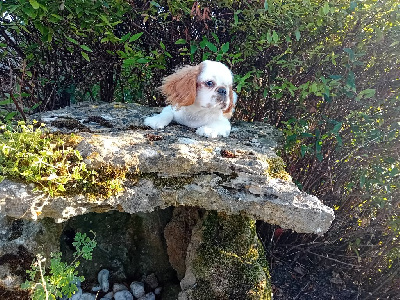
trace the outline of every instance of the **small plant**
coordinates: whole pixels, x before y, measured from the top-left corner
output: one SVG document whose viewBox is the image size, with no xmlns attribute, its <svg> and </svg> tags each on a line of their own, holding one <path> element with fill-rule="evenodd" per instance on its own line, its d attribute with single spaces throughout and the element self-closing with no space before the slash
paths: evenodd
<svg viewBox="0 0 400 300">
<path fill-rule="evenodd" d="M 73 244 L 76 249 L 74 253 L 74 260 L 69 264 L 61 261 L 61 252 L 52 253 L 52 257 L 50 261 L 49 271 L 46 270 L 46 258 L 42 255 L 38 253 L 31 266 L 31 269 L 26 271 L 28 273 L 29 279 L 22 284 L 20 288 L 31 290 L 31 300 L 45 300 L 61 298 L 65 296 L 69 298 L 78 291 L 77 285 L 86 279 L 82 276 L 78 276 L 77 268 L 80 264 L 79 258 L 91 260 L 93 250 L 97 244 L 95 240 L 95 234 L 92 230 L 91 232 L 94 236 L 93 239 L 89 238 L 85 233 L 76 233 Z"/>
<path fill-rule="evenodd" d="M 125 170 L 120 170 L 106 166 L 98 170 L 88 170 L 79 152 L 73 148 L 83 139 L 73 134 L 67 135 L 56 133 L 51 133 L 41 124 L 35 122 L 31 125 L 27 125 L 23 122 L 19 122 L 16 127 L 4 125 L 0 127 L 2 134 L 0 137 L 0 181 L 6 178 L 17 180 L 22 180 L 26 182 L 35 183 L 37 187 L 53 196 L 71 194 L 84 194 L 108 197 L 117 193 L 122 190 L 122 182 L 125 177 Z"/>
</svg>

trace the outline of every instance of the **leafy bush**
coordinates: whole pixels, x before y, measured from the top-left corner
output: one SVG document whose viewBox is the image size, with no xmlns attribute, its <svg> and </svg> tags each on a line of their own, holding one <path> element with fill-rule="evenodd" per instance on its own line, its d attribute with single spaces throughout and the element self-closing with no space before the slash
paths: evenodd
<svg viewBox="0 0 400 300">
<path fill-rule="evenodd" d="M 9 0 L 0 2 L 1 21 L 0 34 L 0 118 L 7 120 L 33 109 L 52 109 L 82 100 L 133 101 L 148 105 L 163 105 L 163 100 L 154 89 L 177 66 L 207 59 L 219 60 L 232 68 L 239 97 L 235 118 L 250 121 L 266 121 L 282 129 L 286 139 L 281 155 L 286 162 L 288 172 L 303 190 L 317 195 L 327 204 L 336 209 L 336 220 L 321 244 L 320 253 L 332 252 L 342 256 L 345 263 L 359 266 L 354 271 L 354 278 L 360 278 L 360 288 L 375 294 L 391 296 L 396 294 L 395 287 L 400 261 L 398 244 L 400 232 L 399 174 L 400 86 L 399 75 L 400 31 L 400 8 L 397 1 L 357 0 L 347 1 L 343 0 L 189 1 L 98 1 L 66 0 L 61 3 L 48 0 Z M 304 244 L 314 237 L 303 235 Z"/>
<path fill-rule="evenodd" d="M 21 289 L 27 289 L 32 290 L 31 299 L 36 300 L 40 300 L 59 299 L 65 296 L 69 298 L 78 291 L 78 285 L 86 279 L 82 276 L 78 276 L 77 268 L 80 264 L 79 259 L 91 260 L 93 250 L 96 246 L 96 240 L 89 238 L 84 232 L 83 234 L 78 232 L 75 236 L 73 246 L 77 249 L 74 253 L 74 260 L 69 264 L 61 261 L 61 252 L 53 253 L 48 267 L 50 271 L 46 271 L 46 259 L 40 254 L 38 254 L 32 264 L 31 270 L 27 270 L 30 279 L 21 285 Z"/>
</svg>

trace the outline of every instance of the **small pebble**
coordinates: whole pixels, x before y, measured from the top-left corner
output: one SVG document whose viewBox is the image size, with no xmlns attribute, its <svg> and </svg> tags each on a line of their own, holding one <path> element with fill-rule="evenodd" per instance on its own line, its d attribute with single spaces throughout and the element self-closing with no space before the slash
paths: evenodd
<svg viewBox="0 0 400 300">
<path fill-rule="evenodd" d="M 155 294 L 151 292 L 139 298 L 138 300 L 155 300 Z"/>
<path fill-rule="evenodd" d="M 103 292 L 108 292 L 109 288 L 109 281 L 108 279 L 109 275 L 109 271 L 107 269 L 103 269 L 99 272 L 98 277 L 98 281 Z"/>
<path fill-rule="evenodd" d="M 138 298 L 142 297 L 145 293 L 144 287 L 144 283 L 135 281 L 131 283 L 130 288 L 134 297 Z"/>
<path fill-rule="evenodd" d="M 114 293 L 125 290 L 128 290 L 128 286 L 127 288 L 124 284 L 115 283 L 113 286 L 113 291 Z"/>
<path fill-rule="evenodd" d="M 131 293 L 127 290 L 121 290 L 123 291 L 119 291 L 114 294 L 114 299 L 117 300 L 133 300 L 133 297 Z"/>
<path fill-rule="evenodd" d="M 81 300 L 96 300 L 96 295 L 89 293 L 85 293 L 78 299 Z"/>
<path fill-rule="evenodd" d="M 112 299 L 114 294 L 113 292 L 111 292 L 107 293 L 107 294 L 103 296 L 103 300 L 106 299 Z"/>
</svg>

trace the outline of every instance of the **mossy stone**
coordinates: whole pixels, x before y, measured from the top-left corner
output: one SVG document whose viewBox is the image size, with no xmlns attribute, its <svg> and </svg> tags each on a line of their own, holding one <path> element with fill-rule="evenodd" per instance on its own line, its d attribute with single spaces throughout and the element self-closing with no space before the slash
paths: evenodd
<svg viewBox="0 0 400 300">
<path fill-rule="evenodd" d="M 190 294 L 192 299 L 258 299 L 271 299 L 271 289 L 269 271 L 263 248 L 257 237 L 255 223 L 252 219 L 242 215 L 228 215 L 223 213 L 211 212 L 207 212 L 204 218 L 202 228 L 202 242 L 197 250 L 197 255 L 193 261 L 194 274 L 196 278 L 196 285 L 191 289 Z"/>
</svg>

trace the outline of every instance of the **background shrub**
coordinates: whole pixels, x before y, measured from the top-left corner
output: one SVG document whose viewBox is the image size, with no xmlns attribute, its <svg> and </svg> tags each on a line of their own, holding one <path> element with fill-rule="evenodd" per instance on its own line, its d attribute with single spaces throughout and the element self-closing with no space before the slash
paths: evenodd
<svg viewBox="0 0 400 300">
<path fill-rule="evenodd" d="M 400 17 L 398 1 L 291 0 L 243 1 L 160 1 L 9 0 L 0 2 L 0 118 L 5 122 L 35 110 L 59 108 L 83 100 L 133 102 L 149 105 L 163 105 L 163 100 L 153 87 L 160 86 L 161 79 L 179 65 L 201 62 L 205 59 L 220 60 L 233 69 L 239 99 L 235 119 L 269 122 L 285 133 L 285 144 L 280 153 L 287 163 L 287 169 L 301 189 L 320 197 L 327 205 L 335 208 L 337 217 L 330 231 L 322 238 L 295 234 L 292 242 L 301 244 L 297 248 L 306 251 L 310 240 L 321 242 L 313 251 L 320 254 L 330 253 L 347 264 L 355 265 L 354 276 L 363 291 L 390 297 L 398 294 L 399 266 L 400 199 L 399 195 L 400 63 Z"/>
</svg>

